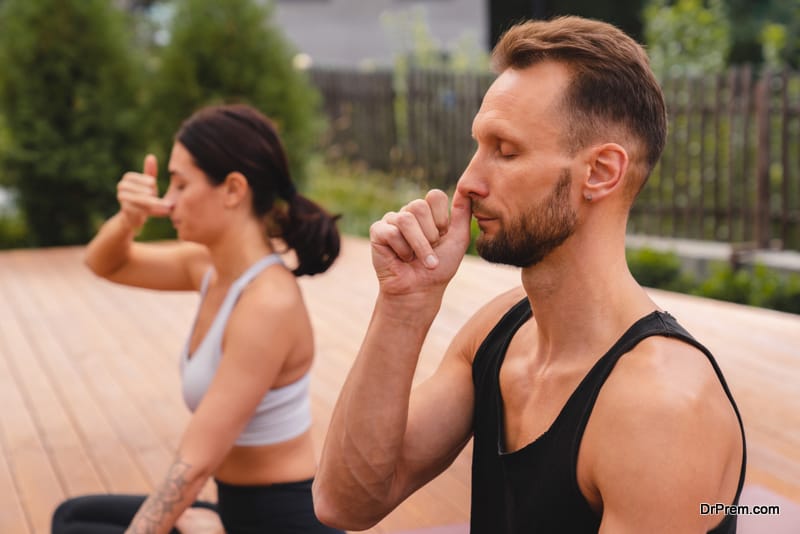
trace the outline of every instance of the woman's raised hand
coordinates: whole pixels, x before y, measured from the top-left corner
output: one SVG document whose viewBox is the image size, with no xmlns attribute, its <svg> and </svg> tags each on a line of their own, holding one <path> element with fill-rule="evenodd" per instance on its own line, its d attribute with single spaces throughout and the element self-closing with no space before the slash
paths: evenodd
<svg viewBox="0 0 800 534">
<path fill-rule="evenodd" d="M 129 172 L 125 173 L 117 186 L 117 197 L 121 208 L 121 212 L 133 228 L 139 230 L 150 216 L 168 216 L 172 208 L 172 203 L 158 196 L 157 177 L 157 161 L 155 155 L 149 154 L 144 159 L 143 173 Z"/>
</svg>

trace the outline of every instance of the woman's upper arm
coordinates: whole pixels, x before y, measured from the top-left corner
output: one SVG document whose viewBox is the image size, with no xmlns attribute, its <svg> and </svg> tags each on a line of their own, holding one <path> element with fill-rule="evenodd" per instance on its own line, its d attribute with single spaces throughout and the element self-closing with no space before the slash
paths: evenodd
<svg viewBox="0 0 800 534">
<path fill-rule="evenodd" d="M 222 357 L 210 386 L 192 417 L 181 444 L 181 452 L 196 462 L 202 462 L 212 471 L 221 462 L 251 418 L 261 400 L 274 385 L 293 346 L 297 327 L 292 315 L 298 313 L 296 305 L 272 294 L 264 295 L 243 295 L 230 317 L 225 332 Z"/>
<path fill-rule="evenodd" d="M 197 290 L 200 286 L 203 275 L 211 264 L 208 251 L 205 246 L 188 242 L 172 242 L 168 243 L 132 243 L 125 262 L 115 271 L 104 277 L 110 281 L 126 285 L 150 289 L 167 290 Z"/>
</svg>

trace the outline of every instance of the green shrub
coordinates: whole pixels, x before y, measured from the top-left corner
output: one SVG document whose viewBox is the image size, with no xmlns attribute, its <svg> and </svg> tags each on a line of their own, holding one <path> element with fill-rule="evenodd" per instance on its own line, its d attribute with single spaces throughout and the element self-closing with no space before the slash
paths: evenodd
<svg viewBox="0 0 800 534">
<path fill-rule="evenodd" d="M 748 304 L 778 310 L 800 313 L 800 275 L 782 275 L 761 264 L 756 264 L 750 273 L 751 281 L 750 287 L 751 292 Z"/>
<path fill-rule="evenodd" d="M 115 208 L 115 185 L 121 174 L 142 157 L 142 118 L 137 115 L 137 99 L 140 87 L 139 69 L 128 38 L 123 14 L 105 0 L 6 0 L 0 4 L 0 108 L 4 124 L 0 156 L 3 182 L 14 189 L 30 235 L 30 244 L 36 246 L 84 243 L 95 231 L 92 222 L 98 214 L 106 216 Z"/>
<path fill-rule="evenodd" d="M 800 275 L 791 275 L 783 280 L 776 291 L 767 299 L 764 302 L 763 306 L 773 309 L 798 314 L 800 314 Z"/>
<path fill-rule="evenodd" d="M 183 120 L 199 108 L 211 104 L 240 102 L 251 104 L 274 120 L 286 149 L 293 177 L 302 181 L 305 166 L 321 124 L 318 112 L 319 96 L 305 74 L 292 66 L 293 52 L 279 28 L 272 23 L 270 7 L 257 0 L 176 0 L 170 31 L 170 42 L 158 53 L 157 69 L 150 88 L 150 108 L 153 152 L 159 155 L 163 170 L 175 133 Z"/>
<path fill-rule="evenodd" d="M 695 283 L 689 275 L 683 273 L 679 257 L 674 252 L 660 252 L 646 247 L 639 249 L 628 249 L 625 254 L 629 268 L 635 279 L 643 286 L 674 291 L 684 292 L 690 289 Z"/>
<path fill-rule="evenodd" d="M 800 275 L 782 275 L 761 264 L 757 264 L 750 269 L 742 268 L 735 270 L 728 264 L 714 266 L 712 275 L 692 292 L 700 296 L 794 313 L 800 313 Z"/>
<path fill-rule="evenodd" d="M 357 166 L 343 163 L 335 164 L 323 164 L 319 158 L 314 158 L 310 164 L 307 178 L 302 191 L 310 198 L 318 202 L 332 213 L 341 214 L 339 228 L 344 233 L 368 237 L 370 224 L 380 219 L 387 211 L 396 211 L 408 202 L 425 194 L 423 188 L 409 181 L 394 178 L 384 173 L 366 170 Z"/>
<path fill-rule="evenodd" d="M 18 214 L 6 214 L 0 213 L 0 249 L 22 248 L 29 246 L 28 239 L 28 231 L 24 219 Z"/>
<path fill-rule="evenodd" d="M 711 275 L 700 284 L 692 293 L 699 296 L 743 304 L 747 304 L 751 301 L 752 288 L 753 284 L 752 277 L 749 271 L 743 269 L 735 270 L 728 264 L 718 264 L 711 267 Z"/>
</svg>

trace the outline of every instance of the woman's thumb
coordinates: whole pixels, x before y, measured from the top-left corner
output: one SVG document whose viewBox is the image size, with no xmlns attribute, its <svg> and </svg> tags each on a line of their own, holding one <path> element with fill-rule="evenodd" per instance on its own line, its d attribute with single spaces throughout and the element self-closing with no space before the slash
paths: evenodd
<svg viewBox="0 0 800 534">
<path fill-rule="evenodd" d="M 143 170 L 143 174 L 155 177 L 157 176 L 158 169 L 156 156 L 152 154 L 148 154 L 144 160 Z"/>
</svg>

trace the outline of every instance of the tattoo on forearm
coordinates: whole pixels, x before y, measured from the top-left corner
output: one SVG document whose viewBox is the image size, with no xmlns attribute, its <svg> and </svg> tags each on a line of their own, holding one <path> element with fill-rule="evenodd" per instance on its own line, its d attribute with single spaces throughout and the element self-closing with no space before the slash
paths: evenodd
<svg viewBox="0 0 800 534">
<path fill-rule="evenodd" d="M 129 531 L 135 534 L 154 534 L 164 518 L 170 515 L 178 504 L 185 498 L 184 492 L 188 483 L 185 475 L 191 466 L 178 456 L 171 466 L 165 479 L 157 490 L 147 498 L 139 510 L 130 526 Z"/>
</svg>

